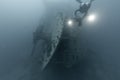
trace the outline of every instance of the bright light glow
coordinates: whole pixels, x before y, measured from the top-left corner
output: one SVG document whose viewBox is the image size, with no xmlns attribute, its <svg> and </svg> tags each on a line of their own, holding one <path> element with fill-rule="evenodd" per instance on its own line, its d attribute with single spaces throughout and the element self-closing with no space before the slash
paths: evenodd
<svg viewBox="0 0 120 80">
<path fill-rule="evenodd" d="M 94 22 L 96 19 L 96 15 L 92 14 L 88 16 L 87 20 L 90 22 Z"/>
<path fill-rule="evenodd" d="M 68 23 L 67 21 L 68 26 L 72 26 L 73 25 L 73 21 L 72 20 L 68 20 Z"/>
</svg>

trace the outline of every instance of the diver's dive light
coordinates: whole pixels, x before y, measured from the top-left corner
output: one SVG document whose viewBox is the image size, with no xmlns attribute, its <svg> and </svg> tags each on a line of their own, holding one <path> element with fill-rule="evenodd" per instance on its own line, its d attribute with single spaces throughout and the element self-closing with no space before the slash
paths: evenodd
<svg viewBox="0 0 120 80">
<path fill-rule="evenodd" d="M 72 19 L 67 19 L 66 23 L 68 27 L 71 27 L 75 26 L 79 24 L 79 20 L 76 19 L 78 18 L 72 18 L 74 19 L 70 18 Z M 86 16 L 86 21 L 89 23 L 94 23 L 95 22 L 97 17 L 96 18 L 96 14 L 89 14 L 91 15 Z M 81 26 L 81 25 L 80 24 L 80 26 Z"/>
<path fill-rule="evenodd" d="M 87 19 L 88 23 L 89 21 L 90 23 L 95 21 L 96 19 L 96 15 L 94 14 L 90 14 L 92 15 L 88 15 Z"/>
<path fill-rule="evenodd" d="M 68 26 L 72 27 L 74 23 L 75 22 L 71 19 L 68 19 L 67 24 Z"/>
</svg>

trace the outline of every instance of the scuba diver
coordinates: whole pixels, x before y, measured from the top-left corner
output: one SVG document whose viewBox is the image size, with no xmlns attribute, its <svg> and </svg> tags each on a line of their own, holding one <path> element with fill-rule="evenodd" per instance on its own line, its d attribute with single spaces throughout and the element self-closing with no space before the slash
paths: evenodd
<svg viewBox="0 0 120 80">
<path fill-rule="evenodd" d="M 84 3 L 80 0 L 75 0 L 80 3 L 80 5 L 79 9 L 76 10 L 74 14 L 75 16 L 76 21 L 80 23 L 77 25 L 81 26 L 82 25 L 82 21 L 86 16 L 88 12 L 89 8 L 90 10 L 91 5 L 94 0 L 90 0 L 89 2 L 85 3 Z M 78 12 L 84 15 L 81 17 L 80 17 L 76 14 L 78 14 Z"/>
</svg>

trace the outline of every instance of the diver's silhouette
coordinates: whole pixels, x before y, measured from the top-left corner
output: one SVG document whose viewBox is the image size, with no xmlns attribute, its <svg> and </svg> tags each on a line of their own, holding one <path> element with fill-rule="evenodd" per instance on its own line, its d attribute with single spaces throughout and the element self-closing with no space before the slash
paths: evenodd
<svg viewBox="0 0 120 80">
<path fill-rule="evenodd" d="M 76 18 L 76 22 L 77 21 L 80 23 L 77 25 L 81 26 L 82 25 L 82 21 L 84 18 L 84 16 L 85 18 L 87 14 L 89 9 L 90 9 L 91 5 L 94 0 L 90 0 L 90 1 L 85 3 L 80 0 L 75 0 L 80 3 L 80 5 L 79 9 L 76 10 L 74 14 Z M 82 17 L 78 17 L 78 15 L 76 14 L 80 13 L 84 15 Z"/>
</svg>

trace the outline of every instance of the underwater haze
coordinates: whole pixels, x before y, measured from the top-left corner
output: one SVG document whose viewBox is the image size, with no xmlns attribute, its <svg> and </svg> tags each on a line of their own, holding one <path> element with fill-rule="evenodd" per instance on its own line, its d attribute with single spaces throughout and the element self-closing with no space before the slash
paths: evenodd
<svg viewBox="0 0 120 80">
<path fill-rule="evenodd" d="M 14 80 L 15 74 L 18 74 L 21 69 L 19 70 L 18 70 L 19 68 L 17 67 L 21 67 L 21 66 L 25 61 L 27 57 L 28 56 L 30 55 L 32 48 L 32 40 L 33 32 L 38 25 L 39 25 L 40 19 L 44 13 L 45 11 L 45 7 L 41 0 L 0 0 L 0 80 Z M 13 75 L 11 75 L 11 74 L 16 71 L 17 72 Z M 18 68 L 17 70 L 15 69 Z M 3 79 L 6 78 L 8 79 Z"/>
<path fill-rule="evenodd" d="M 72 13 L 74 11 L 78 8 L 79 4 L 74 0 L 0 0 L 0 80 L 20 80 L 21 75 L 25 73 L 24 64 L 25 64 L 29 63 L 28 59 L 31 53 L 33 45 L 33 33 L 42 21 L 42 20 L 48 16 L 52 16 L 58 12 L 62 12 L 66 14 L 69 14 L 69 16 L 73 16 Z M 99 76 L 98 80 L 119 80 L 120 78 L 120 27 L 120 1 L 118 0 L 95 0 L 89 12 L 89 13 L 93 13 L 97 15 L 96 21 L 91 24 L 87 24 L 86 20 L 84 22 L 82 34 L 83 35 L 85 40 L 87 39 L 87 47 L 95 52 L 99 57 L 100 61 L 102 61 L 102 64 L 96 61 L 96 63 L 103 67 L 103 69 L 102 70 L 97 72 L 96 75 L 100 75 Z M 84 80 L 96 80 L 95 77 L 97 76 L 92 76 L 88 79 L 84 78 L 81 79 Z M 96 67 L 92 70 L 96 69 L 96 70 L 100 67 Z M 84 0 L 82 1 L 86 1 L 88 0 Z M 83 76 L 86 77 L 86 75 Z"/>
</svg>

